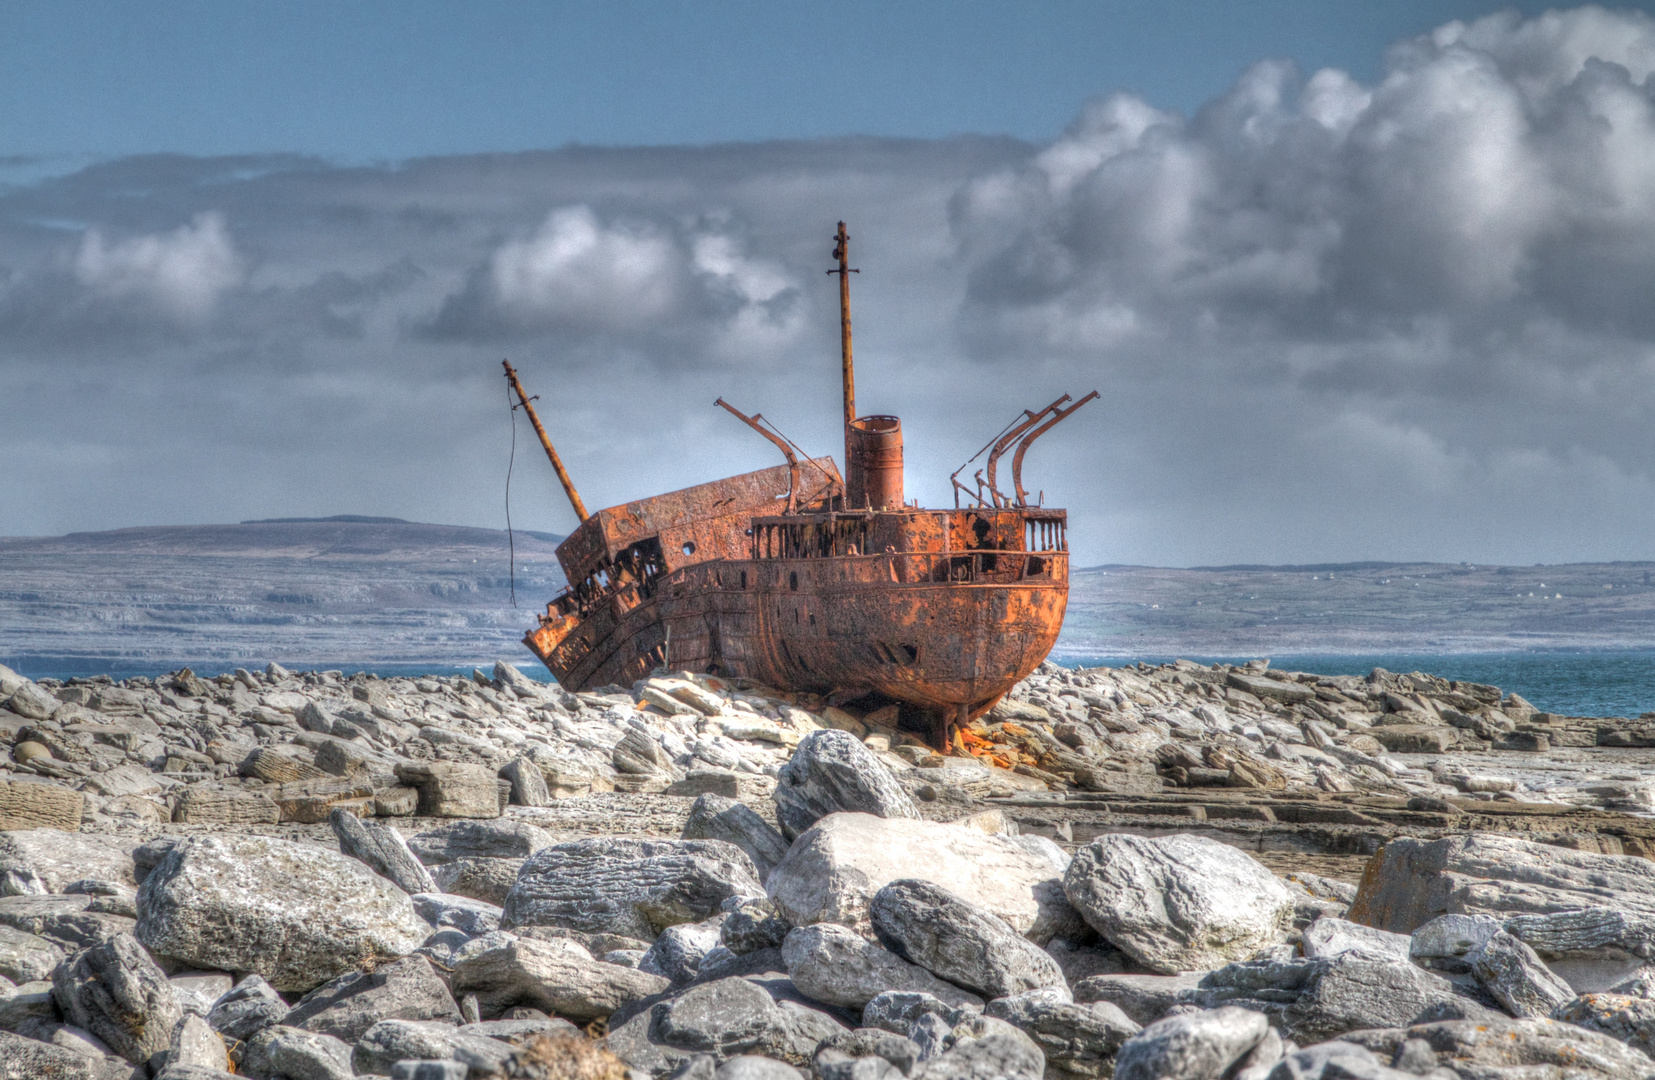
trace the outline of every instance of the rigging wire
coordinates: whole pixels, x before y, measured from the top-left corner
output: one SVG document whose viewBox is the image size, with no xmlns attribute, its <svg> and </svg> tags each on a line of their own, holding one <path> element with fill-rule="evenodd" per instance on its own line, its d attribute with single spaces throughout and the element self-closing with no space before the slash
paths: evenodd
<svg viewBox="0 0 1655 1080">
<path fill-rule="evenodd" d="M 506 385 L 506 394 L 511 425 L 511 447 L 505 489 L 505 509 L 508 528 L 509 566 L 511 597 L 512 607 L 517 608 L 515 594 L 515 550 L 510 507 L 510 487 L 515 458 L 516 425 L 515 418 L 516 407 L 511 400 L 511 388 L 509 378 Z"/>
</svg>

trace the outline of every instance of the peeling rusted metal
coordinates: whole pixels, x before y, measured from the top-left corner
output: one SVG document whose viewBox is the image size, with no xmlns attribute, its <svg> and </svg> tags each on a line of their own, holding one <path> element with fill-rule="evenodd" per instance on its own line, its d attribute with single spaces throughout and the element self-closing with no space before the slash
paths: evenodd
<svg viewBox="0 0 1655 1080">
<path fill-rule="evenodd" d="M 959 731 L 1043 661 L 1056 641 L 1066 607 L 1069 565 L 1065 510 L 1028 507 L 1020 472 L 1023 455 L 1033 440 L 1097 394 L 1064 409 L 1068 394 L 1038 412 L 1030 411 L 989 443 L 987 499 L 979 471 L 978 506 L 935 510 L 904 506 L 901 426 L 894 416 L 853 417 L 846 251 L 843 224 L 838 239 L 848 463 L 844 482 L 832 458 L 798 459 L 787 442 L 726 403 L 716 402 L 778 445 L 789 463 L 595 512 L 557 550 L 570 584 L 524 640 L 566 688 L 580 690 L 610 684 L 629 685 L 666 663 L 669 640 L 672 667 L 754 681 L 797 692 L 877 691 L 929 718 L 934 743 L 942 749 L 970 750 Z M 1014 501 L 993 488 L 995 464 L 1014 443 Z"/>
</svg>

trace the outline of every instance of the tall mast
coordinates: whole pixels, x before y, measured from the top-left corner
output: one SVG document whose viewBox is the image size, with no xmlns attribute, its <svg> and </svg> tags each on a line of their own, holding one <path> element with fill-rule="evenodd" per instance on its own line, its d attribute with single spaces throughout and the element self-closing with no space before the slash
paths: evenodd
<svg viewBox="0 0 1655 1080">
<path fill-rule="evenodd" d="M 844 221 L 839 221 L 836 237 L 836 246 L 832 254 L 838 263 L 838 269 L 827 271 L 840 277 L 841 334 L 842 342 L 842 369 L 846 450 L 846 466 L 848 471 L 851 454 L 851 425 L 856 418 L 852 345 L 852 333 L 848 274 L 860 272 L 848 266 L 848 235 Z"/>
<path fill-rule="evenodd" d="M 589 515 L 561 460 L 523 390 L 516 373 L 508 361 L 502 360 L 505 374 L 540 440 L 579 520 L 585 522 Z"/>
</svg>

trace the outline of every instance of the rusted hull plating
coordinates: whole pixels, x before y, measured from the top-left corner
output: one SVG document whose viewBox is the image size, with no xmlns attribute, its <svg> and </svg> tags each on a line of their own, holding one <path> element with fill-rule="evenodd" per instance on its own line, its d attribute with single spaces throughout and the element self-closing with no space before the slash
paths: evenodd
<svg viewBox="0 0 1655 1080">
<path fill-rule="evenodd" d="M 1045 660 L 1061 627 L 1067 599 L 1067 556 L 1050 551 L 1032 558 L 1040 572 L 1027 575 L 1029 556 L 922 553 L 801 559 L 715 561 L 677 571 L 660 580 L 648 599 L 617 597 L 586 614 L 549 618 L 524 640 L 565 686 L 581 689 L 610 684 L 629 685 L 661 665 L 747 678 L 778 687 L 824 693 L 849 688 L 874 690 L 921 707 L 979 713 Z M 980 581 L 987 558 L 1001 565 L 1017 561 L 1020 581 Z M 979 580 L 948 580 L 950 572 L 964 576 L 975 571 Z"/>
<path fill-rule="evenodd" d="M 746 546 L 748 557 L 703 560 L 664 569 L 601 591 L 573 591 L 556 600 L 525 642 L 564 685 L 573 689 L 630 684 L 662 666 L 752 679 L 778 687 L 815 692 L 864 689 L 954 716 L 983 711 L 1043 660 L 1055 642 L 1065 611 L 1068 579 L 1063 510 L 978 508 L 946 511 L 828 512 L 742 518 L 739 536 L 726 539 L 723 550 Z"/>
</svg>

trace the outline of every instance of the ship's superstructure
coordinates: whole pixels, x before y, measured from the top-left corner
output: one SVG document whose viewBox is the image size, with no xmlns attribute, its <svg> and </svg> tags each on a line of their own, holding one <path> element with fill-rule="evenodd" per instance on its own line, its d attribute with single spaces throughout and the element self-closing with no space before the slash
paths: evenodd
<svg viewBox="0 0 1655 1080">
<path fill-rule="evenodd" d="M 1046 658 L 1061 627 L 1069 587 L 1065 511 L 1030 504 L 1021 482 L 1022 457 L 1035 439 L 1097 394 L 1063 408 L 1067 395 L 1040 411 L 1027 411 L 978 454 L 988 456 L 974 489 L 954 478 L 956 508 L 924 509 L 905 503 L 901 422 L 892 415 L 855 416 L 847 234 L 841 221 L 834 250 L 841 291 L 846 470 L 842 476 L 832 457 L 802 458 L 788 440 L 722 401 L 716 402 L 778 446 L 787 463 L 588 514 L 509 363 L 505 369 L 582 521 L 557 551 L 569 584 L 523 640 L 567 689 L 631 683 L 665 666 L 803 691 L 873 690 L 935 716 L 938 726 L 978 715 Z M 997 490 L 998 464 L 1013 447 L 1013 495 Z M 959 507 L 961 492 L 975 504 Z"/>
</svg>

